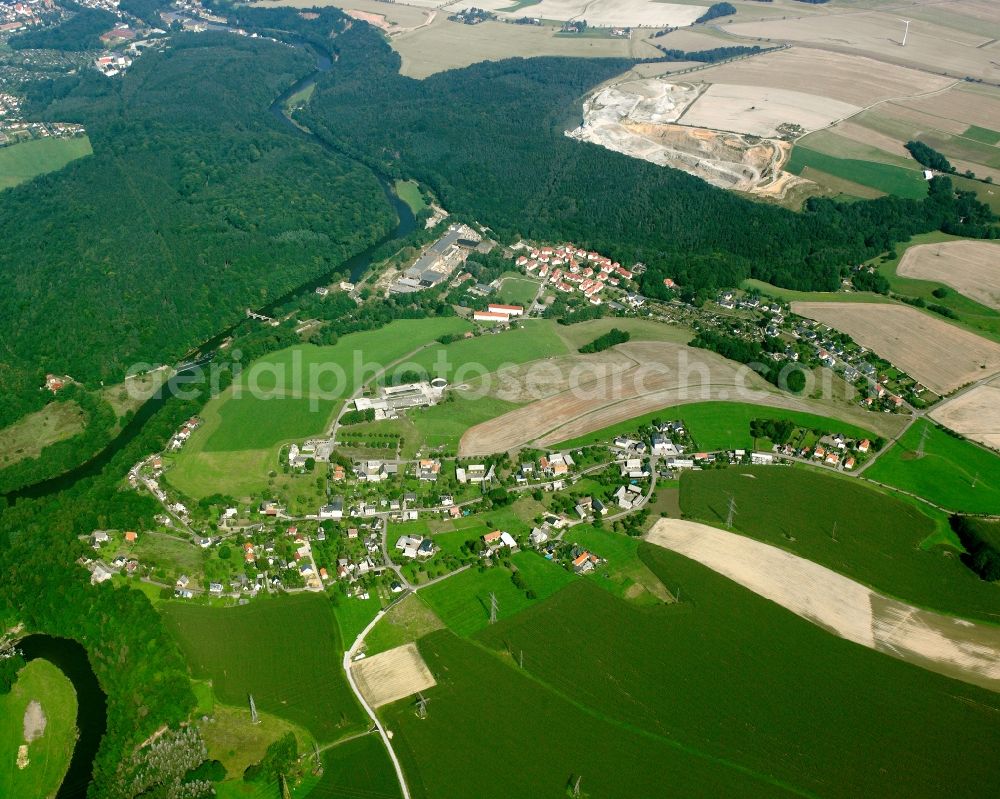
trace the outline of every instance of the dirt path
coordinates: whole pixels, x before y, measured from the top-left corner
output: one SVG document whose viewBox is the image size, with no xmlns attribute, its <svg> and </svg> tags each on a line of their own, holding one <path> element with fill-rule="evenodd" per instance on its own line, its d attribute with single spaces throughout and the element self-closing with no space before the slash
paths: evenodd
<svg viewBox="0 0 1000 799">
<path fill-rule="evenodd" d="M 773 546 L 706 525 L 674 519 L 660 519 L 645 537 L 647 541 L 692 559 L 840 637 L 947 676 L 1000 692 L 1000 628 L 934 613 L 891 599 L 831 570 Z"/>
</svg>

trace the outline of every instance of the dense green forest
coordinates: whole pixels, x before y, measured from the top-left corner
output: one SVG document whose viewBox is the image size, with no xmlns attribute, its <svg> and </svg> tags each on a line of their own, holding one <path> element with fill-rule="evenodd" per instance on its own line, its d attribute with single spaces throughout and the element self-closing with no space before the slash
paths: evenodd
<svg viewBox="0 0 1000 799">
<path fill-rule="evenodd" d="M 0 319 L 0 389 L 6 398 L 0 412 L 2 426 L 45 402 L 39 390 L 45 372 L 67 373 L 87 385 L 119 381 L 131 363 L 171 361 L 241 317 L 246 307 L 256 307 L 315 276 L 329 271 L 391 230 L 395 217 L 380 185 L 368 169 L 324 149 L 269 113 L 269 104 L 312 67 L 314 61 L 303 49 L 223 34 L 179 34 L 165 53 L 146 52 L 122 80 L 109 81 L 93 71 L 35 88 L 31 97 L 31 116 L 85 124 L 95 155 L 0 194 Z"/>
<path fill-rule="evenodd" d="M 59 4 L 72 13 L 70 17 L 58 25 L 31 30 L 11 37 L 7 43 L 13 50 L 36 49 L 47 49 L 69 51 L 78 51 L 98 49 L 102 48 L 101 35 L 111 30 L 119 20 L 115 15 L 102 9 L 88 8 L 64 0 Z"/>
<path fill-rule="evenodd" d="M 942 153 L 917 140 L 911 140 L 906 142 L 905 147 L 909 151 L 916 161 L 925 167 L 943 172 L 952 173 L 956 171 L 954 167 Z"/>
<path fill-rule="evenodd" d="M 399 75 L 399 58 L 372 28 L 356 25 L 337 39 L 338 64 L 320 83 L 302 119 L 336 147 L 391 174 L 412 176 L 429 186 L 451 212 L 488 225 L 503 239 L 572 240 L 626 263 L 642 261 L 650 265 L 641 282 L 646 294 L 664 295 L 663 278 L 671 277 L 692 292 L 736 284 L 750 276 L 794 289 L 837 289 L 843 268 L 876 255 L 916 233 L 939 229 L 975 236 L 996 235 L 991 213 L 970 194 L 956 194 L 947 178 L 930 181 L 928 199 L 917 201 L 890 197 L 850 204 L 812 199 L 802 214 L 750 201 L 711 186 L 697 178 L 564 137 L 564 130 L 578 123 L 580 98 L 592 87 L 624 70 L 630 63 L 619 59 L 510 59 L 437 74 L 420 81 Z"/>
</svg>

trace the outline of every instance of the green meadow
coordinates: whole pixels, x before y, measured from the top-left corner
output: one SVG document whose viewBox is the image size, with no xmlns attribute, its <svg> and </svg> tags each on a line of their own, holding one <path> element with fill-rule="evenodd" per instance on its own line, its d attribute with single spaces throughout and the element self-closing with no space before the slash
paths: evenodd
<svg viewBox="0 0 1000 799">
<path fill-rule="evenodd" d="M 793 149 L 787 168 L 792 174 L 800 174 L 807 166 L 840 178 L 890 194 L 911 199 L 921 199 L 927 195 L 927 184 L 920 171 L 890 164 L 852 158 L 840 158 L 797 144 Z"/>
<path fill-rule="evenodd" d="M 839 432 L 854 438 L 875 438 L 875 434 L 869 430 L 831 418 L 805 413 L 744 403 L 720 402 L 702 402 L 669 407 L 625 421 L 559 444 L 555 448 L 573 448 L 610 440 L 619 435 L 633 432 L 657 419 L 666 420 L 682 419 L 698 448 L 702 450 L 716 450 L 726 448 L 751 448 L 756 445 L 750 434 L 750 422 L 754 419 L 789 419 L 799 426 L 825 430 L 832 433 Z M 873 422 L 880 422 L 878 418 L 873 416 Z"/>
<path fill-rule="evenodd" d="M 922 546 L 926 539 L 948 541 L 952 536 L 937 537 L 938 530 L 949 530 L 943 513 L 932 519 L 914 500 L 898 498 L 861 481 L 800 467 L 734 468 L 685 473 L 680 480 L 680 505 L 685 517 L 718 526 L 726 524 L 730 497 L 737 502 L 733 530 L 798 555 L 903 601 L 947 613 L 1000 623 L 1000 587 L 985 583 L 961 563 L 959 543 Z"/>
<path fill-rule="evenodd" d="M 411 360 L 412 366 L 417 366 L 436 376 L 440 376 L 458 384 L 470 382 L 495 371 L 505 365 L 516 365 L 550 357 L 567 354 L 567 347 L 555 331 L 555 323 L 550 320 L 526 320 L 517 327 L 504 332 L 488 333 L 469 339 L 463 339 L 447 345 L 437 345 L 423 351 Z"/>
<path fill-rule="evenodd" d="M 963 439 L 953 437 L 928 421 L 922 420 L 913 425 L 899 441 L 865 472 L 865 477 L 918 495 L 950 511 L 989 514 L 1000 514 L 1000 456 Z M 918 453 L 925 430 L 926 435 L 922 454 Z"/>
<path fill-rule="evenodd" d="M 639 556 L 666 586 L 681 595 L 680 603 L 640 609 L 581 579 L 536 607 L 486 629 L 473 639 L 493 648 L 510 673 L 523 652 L 524 675 L 547 689 L 548 699 L 534 698 L 549 718 L 563 716 L 558 699 L 586 709 L 592 726 L 598 719 L 613 726 L 590 734 L 595 754 L 627 731 L 639 731 L 646 739 L 696 755 L 699 763 L 711 763 L 715 773 L 739 775 L 740 788 L 713 795 L 780 794 L 782 786 L 797 795 L 835 797 L 976 795 L 995 769 L 992 753 L 1000 742 L 1000 695 L 943 677 L 836 637 L 696 563 L 668 551 L 642 543 Z M 655 773 L 684 796 L 713 796 L 708 785 L 682 790 L 678 787 L 696 771 L 690 762 L 666 768 L 662 761 L 635 757 L 612 775 Z M 460 656 L 437 667 L 445 681 L 429 693 L 431 710 L 446 703 L 468 660 Z M 488 691 L 477 701 L 462 697 L 471 723 L 487 709 L 495 692 Z M 598 788 L 592 780 L 594 796 L 664 795 L 639 792 L 623 784 Z M 440 642 L 426 638 L 421 647 L 433 661 Z M 605 771 L 597 762 L 583 776 L 601 780 Z M 424 779 L 437 778 L 438 762 L 420 769 Z M 463 740 L 463 725 L 449 728 L 449 740 Z M 526 738 L 531 716 L 522 712 L 519 721 Z M 475 773 L 481 767 L 479 758 L 464 765 Z M 539 788 L 518 795 L 545 795 Z"/>
<path fill-rule="evenodd" d="M 86 136 L 67 138 L 48 138 L 32 140 L 0 148 L 0 190 L 17 185 L 36 176 L 61 169 L 72 161 L 92 154 L 91 144 Z"/>
<path fill-rule="evenodd" d="M 75 691 L 69 679 L 53 664 L 44 660 L 34 660 L 22 668 L 10 693 L 0 696 L 0 796 L 30 798 L 55 796 L 67 770 L 77 737 L 76 723 L 77 703 Z M 44 732 L 27 745 L 28 765 L 22 769 L 17 766 L 18 749 L 25 744 L 24 713 L 32 701 L 38 701 L 45 717 Z"/>
<path fill-rule="evenodd" d="M 348 741 L 326 750 L 322 755 L 323 775 L 308 794 L 309 799 L 394 799 L 401 795 L 395 771 L 379 735 L 373 733 Z"/>
<path fill-rule="evenodd" d="M 490 607 L 490 594 L 494 592 L 498 601 L 498 619 L 510 617 L 553 594 L 575 579 L 573 575 L 558 565 L 547 561 L 535 552 L 527 551 L 514 554 L 510 560 L 522 575 L 528 588 L 535 592 L 537 599 L 528 599 L 526 591 L 516 588 L 511 579 L 512 573 L 502 565 L 484 570 L 474 567 L 420 591 L 418 595 L 446 626 L 459 635 L 467 636 L 489 625 Z"/>
<path fill-rule="evenodd" d="M 538 280 L 531 280 L 514 274 L 509 276 L 505 276 L 498 291 L 497 299 L 500 303 L 524 306 L 528 311 L 538 291 L 539 285 Z"/>
<path fill-rule="evenodd" d="M 397 179 L 394 185 L 394 189 L 397 196 L 409 207 L 413 214 L 416 214 L 428 207 L 420 191 L 419 185 L 414 181 Z"/>
<path fill-rule="evenodd" d="M 331 742 L 363 729 L 367 719 L 348 685 L 342 669 L 343 644 L 329 598 L 311 593 L 279 598 L 260 598 L 245 606 L 225 608 L 170 602 L 158 606 L 178 642 L 195 678 L 211 680 L 215 694 L 221 702 L 236 707 L 246 707 L 251 693 L 259 708 L 306 728 L 319 742 Z"/>
</svg>

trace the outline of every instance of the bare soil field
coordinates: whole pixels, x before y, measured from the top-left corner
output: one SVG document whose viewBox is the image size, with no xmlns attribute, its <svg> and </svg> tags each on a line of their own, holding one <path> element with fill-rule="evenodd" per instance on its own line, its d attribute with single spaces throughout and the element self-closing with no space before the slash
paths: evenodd
<svg viewBox="0 0 1000 799">
<path fill-rule="evenodd" d="M 942 118 L 952 120 L 959 129 L 948 132 L 961 133 L 971 124 L 1000 131 L 1000 91 L 977 87 L 957 86 L 942 93 L 927 98 L 912 98 L 898 104 L 938 120 Z M 1000 61 L 1000 53 L 996 56 Z"/>
<path fill-rule="evenodd" d="M 955 241 L 936 244 L 926 244 L 908 248 L 897 267 L 897 275 L 944 283 L 964 295 L 986 306 L 1000 310 L 1000 244 L 982 241 Z"/>
<path fill-rule="evenodd" d="M 724 83 L 784 89 L 824 97 L 855 106 L 866 106 L 881 100 L 941 89 L 954 81 L 920 71 L 861 57 L 810 49 L 793 47 L 787 49 L 716 66 L 697 73 L 697 79 L 712 83 Z"/>
<path fill-rule="evenodd" d="M 831 13 L 757 22 L 734 22 L 725 29 L 732 35 L 760 41 L 800 43 L 824 51 L 871 56 L 898 65 L 932 70 L 945 75 L 995 81 L 1000 75 L 1000 67 L 995 65 L 996 54 L 988 46 L 993 37 L 918 20 L 911 24 L 906 46 L 902 46 L 903 24 L 898 17 L 903 11 L 888 13 L 850 11 L 841 13 Z"/>
<path fill-rule="evenodd" d="M 511 371 L 506 384 L 511 393 L 537 386 L 550 395 L 469 429 L 461 439 L 459 450 L 461 457 L 501 452 L 535 443 L 541 447 L 589 433 L 605 427 L 671 405 L 712 400 L 740 401 L 834 416 L 868 427 L 883 421 L 882 415 L 867 413 L 857 406 L 845 403 L 836 405 L 783 394 L 748 370 L 711 352 L 663 342 L 630 342 L 601 354 L 605 359 L 596 363 L 591 356 L 575 356 L 555 362 L 541 362 Z M 619 357 L 624 356 L 639 365 L 629 367 Z"/>
<path fill-rule="evenodd" d="M 436 682 L 423 660 L 416 645 L 411 643 L 384 652 L 353 663 L 351 667 L 360 690 L 371 707 L 378 707 L 415 694 L 434 686 Z"/>
<path fill-rule="evenodd" d="M 969 439 L 1000 451 L 1000 385 L 995 383 L 978 386 L 932 410 L 930 416 L 943 425 Z"/>
<path fill-rule="evenodd" d="M 686 125 L 771 137 L 780 136 L 782 125 L 795 124 L 807 132 L 826 127 L 835 121 L 855 114 L 862 109 L 858 106 L 812 94 L 784 89 L 736 84 L 712 83 L 679 119 Z"/>
<path fill-rule="evenodd" d="M 855 341 L 879 354 L 940 395 L 948 394 L 963 385 L 989 376 L 1000 371 L 1000 345 L 985 339 L 909 306 L 879 303 L 792 302 L 792 312 L 816 320 L 850 335 Z"/>
<path fill-rule="evenodd" d="M 840 637 L 947 676 L 1000 692 L 1000 629 L 925 611 L 886 597 L 842 575 L 773 546 L 702 524 L 674 519 L 659 519 L 647 535 L 645 540 L 692 559 Z"/>
</svg>

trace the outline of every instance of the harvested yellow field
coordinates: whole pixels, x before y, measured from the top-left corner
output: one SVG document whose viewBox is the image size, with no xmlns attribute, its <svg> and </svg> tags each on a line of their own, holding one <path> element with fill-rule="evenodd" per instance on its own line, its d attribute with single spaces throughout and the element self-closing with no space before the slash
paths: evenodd
<svg viewBox="0 0 1000 799">
<path fill-rule="evenodd" d="M 558 26 L 542 25 L 517 25 L 494 21 L 471 26 L 448 21 L 445 12 L 437 11 L 433 23 L 392 37 L 391 43 L 402 59 L 401 74 L 416 78 L 422 78 L 448 69 L 461 68 L 483 61 L 493 61 L 513 57 L 556 56 L 654 58 L 660 52 L 640 38 L 557 37 Z"/>
<path fill-rule="evenodd" d="M 986 306 L 1000 310 L 1000 244 L 982 241 L 955 241 L 936 244 L 925 244 L 910 248 L 906 251 L 897 268 L 897 275 L 943 283 L 964 295 Z"/>
<path fill-rule="evenodd" d="M 415 7 L 416 4 L 389 3 L 372 0 L 264 0 L 256 4 L 266 7 L 285 6 L 304 9 L 331 6 L 349 12 L 361 12 L 351 15 L 358 19 L 363 19 L 362 13 L 383 18 L 389 30 L 393 31 L 415 27 L 424 23 L 433 12 Z"/>
<path fill-rule="evenodd" d="M 978 386 L 932 410 L 931 417 L 943 425 L 971 440 L 1000 451 L 1000 385 L 989 384 Z"/>
<path fill-rule="evenodd" d="M 924 68 L 959 78 L 968 77 L 990 81 L 1000 79 L 1000 66 L 990 44 L 993 37 L 972 31 L 965 31 L 921 20 L 912 20 L 905 48 L 902 43 L 904 25 L 898 18 L 905 11 L 901 9 L 892 13 L 866 12 L 847 12 L 818 15 L 813 14 L 758 22 L 734 22 L 726 27 L 726 32 L 737 37 L 774 43 L 785 42 L 798 43 L 829 52 L 868 56 L 891 63 L 919 69 Z"/>
<path fill-rule="evenodd" d="M 413 695 L 434 686 L 436 682 L 422 658 L 416 645 L 410 643 L 353 663 L 351 669 L 359 689 L 371 707 L 378 707 Z"/>
<path fill-rule="evenodd" d="M 776 547 L 703 524 L 674 519 L 659 519 L 646 536 L 648 542 L 688 557 L 837 636 L 938 673 L 1000 692 L 1000 629 L 934 613 L 891 599 L 831 570 Z"/>
<path fill-rule="evenodd" d="M 1000 371 L 1000 345 L 978 336 L 909 306 L 878 303 L 792 302 L 792 312 L 816 320 L 848 334 L 859 344 L 872 350 L 938 394 L 947 394 L 968 383 L 985 378 Z"/>
<path fill-rule="evenodd" d="M 878 61 L 869 58 L 793 47 L 787 49 L 712 67 L 697 73 L 698 79 L 710 83 L 727 83 L 783 89 L 824 97 L 856 106 L 866 106 L 882 100 L 941 89 L 951 84 L 952 80 L 920 71 Z"/>
<path fill-rule="evenodd" d="M 935 119 L 946 118 L 963 127 L 955 132 L 960 133 L 971 124 L 996 130 L 1000 129 L 1000 91 L 987 88 L 957 86 L 946 91 L 931 97 L 909 99 L 901 104 L 908 108 L 927 115 Z M 1000 52 L 995 56 L 1000 62 Z"/>
<path fill-rule="evenodd" d="M 811 400 L 783 393 L 748 369 L 711 352 L 666 342 L 631 342 L 600 354 L 600 359 L 581 355 L 550 362 L 538 362 L 504 373 L 495 394 L 524 401 L 541 396 L 522 407 L 468 429 L 460 441 L 459 453 L 462 457 L 502 452 L 532 444 L 543 446 L 574 438 L 667 406 L 706 401 L 738 401 L 838 417 L 871 429 L 887 420 L 880 414 L 871 414 L 853 404 Z"/>
</svg>

